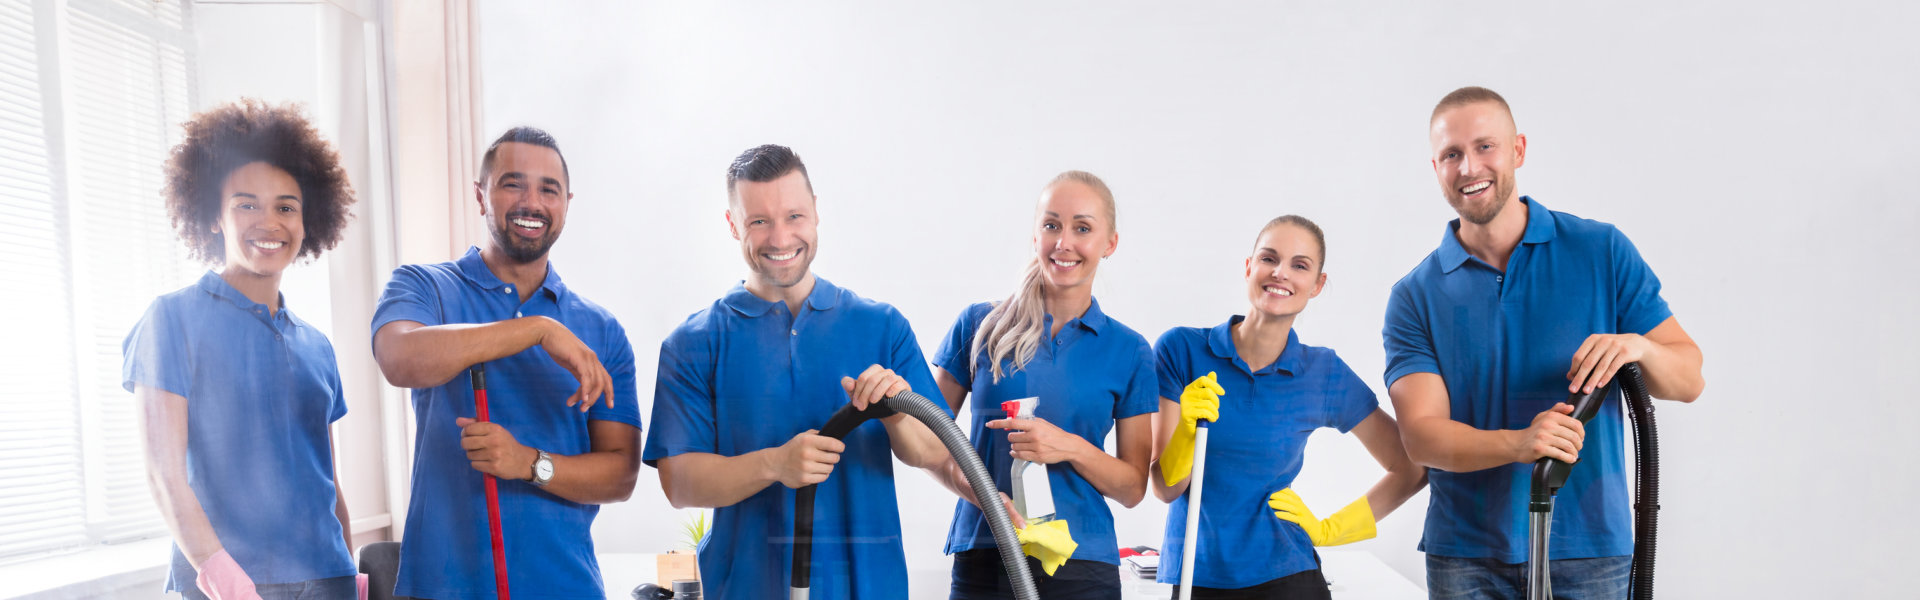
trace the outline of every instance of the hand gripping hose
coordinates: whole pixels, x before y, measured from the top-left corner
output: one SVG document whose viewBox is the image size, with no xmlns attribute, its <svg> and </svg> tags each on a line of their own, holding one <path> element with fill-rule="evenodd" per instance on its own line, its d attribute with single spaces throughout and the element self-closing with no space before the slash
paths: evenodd
<svg viewBox="0 0 1920 600">
<path fill-rule="evenodd" d="M 1641 368 L 1636 362 L 1621 367 L 1617 377 L 1633 424 L 1636 453 L 1636 489 L 1634 533 L 1635 543 L 1631 569 L 1629 597 L 1633 600 L 1651 600 L 1653 596 L 1654 566 L 1656 550 L 1659 475 L 1658 444 L 1651 399 L 1646 389 Z M 1530 600 L 1547 600 L 1552 598 L 1548 544 L 1555 494 L 1564 484 L 1574 465 L 1544 457 L 1535 463 L 1530 486 L 1528 596 Z M 1597 414 L 1610 386 L 1602 386 L 1587 394 L 1574 393 L 1567 402 L 1576 406 L 1572 416 L 1584 423 Z"/>
<path fill-rule="evenodd" d="M 505 560 L 503 537 L 496 478 L 490 474 L 484 474 L 484 486 L 491 536 L 491 543 L 498 600 L 509 600 L 508 572 Z M 471 370 L 471 385 L 474 393 L 477 421 L 489 422 L 484 364 L 476 364 Z"/>
<path fill-rule="evenodd" d="M 1038 595 L 1021 546 L 1004 503 L 992 501 L 1000 496 L 988 471 L 964 434 L 946 412 L 924 397 L 907 390 L 872 405 L 863 411 L 856 410 L 849 404 L 839 409 L 819 431 L 819 435 L 841 439 L 867 420 L 886 417 L 898 413 L 913 417 L 929 427 L 946 447 L 966 477 L 977 498 L 988 499 L 979 503 L 993 533 L 1017 600 L 1038 600 Z M 815 484 L 796 489 L 793 560 L 790 599 L 808 600 L 809 588 Z"/>
</svg>

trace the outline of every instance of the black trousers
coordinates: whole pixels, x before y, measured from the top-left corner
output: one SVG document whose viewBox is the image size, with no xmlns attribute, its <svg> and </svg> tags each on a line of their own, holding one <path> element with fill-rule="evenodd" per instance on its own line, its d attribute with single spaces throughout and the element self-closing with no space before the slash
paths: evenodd
<svg viewBox="0 0 1920 600">
<path fill-rule="evenodd" d="M 1192 597 L 1196 600 L 1332 600 L 1328 586 L 1319 568 L 1297 573 L 1245 588 L 1225 589 L 1196 586 Z M 1180 588 L 1177 584 L 1170 600 L 1178 600 Z"/>
<path fill-rule="evenodd" d="M 1048 600 L 1120 600 L 1122 596 L 1117 564 L 1070 559 L 1051 576 L 1046 575 L 1038 560 L 1030 557 L 1025 557 L 1041 598 Z M 963 551 L 955 554 L 950 599 L 955 600 L 996 600 L 1013 598 L 1013 592 L 998 550 L 989 548 Z"/>
</svg>

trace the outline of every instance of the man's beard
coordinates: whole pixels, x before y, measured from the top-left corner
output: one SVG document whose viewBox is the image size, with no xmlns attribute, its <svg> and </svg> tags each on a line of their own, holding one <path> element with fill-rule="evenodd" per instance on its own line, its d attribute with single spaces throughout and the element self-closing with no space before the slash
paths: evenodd
<svg viewBox="0 0 1920 600">
<path fill-rule="evenodd" d="M 506 227 L 489 221 L 489 231 L 497 246 L 501 248 L 508 258 L 518 263 L 529 263 L 543 258 L 557 240 L 557 235 L 551 231 L 544 232 L 540 238 L 528 239 L 509 232 Z M 547 227 L 552 228 L 550 222 Z"/>
<path fill-rule="evenodd" d="M 1484 226 L 1492 222 L 1504 209 L 1507 198 L 1512 197 L 1514 186 L 1510 177 L 1497 177 L 1491 189 L 1491 198 L 1481 210 L 1475 212 L 1467 208 L 1467 200 L 1457 190 L 1447 189 L 1447 199 L 1463 220 L 1478 226 Z"/>
</svg>

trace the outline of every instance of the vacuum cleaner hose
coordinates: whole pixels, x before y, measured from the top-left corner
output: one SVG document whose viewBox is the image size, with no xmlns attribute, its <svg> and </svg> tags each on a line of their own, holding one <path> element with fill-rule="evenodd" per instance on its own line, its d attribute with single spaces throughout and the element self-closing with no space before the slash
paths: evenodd
<svg viewBox="0 0 1920 600">
<path fill-rule="evenodd" d="M 1646 389 L 1640 366 L 1636 363 L 1630 363 L 1621 368 L 1621 385 L 1633 425 L 1636 454 L 1636 489 L 1634 534 L 1635 546 L 1631 568 L 1630 597 L 1634 600 L 1651 600 L 1653 593 L 1659 499 L 1659 463 L 1658 440 L 1651 399 Z"/>
<path fill-rule="evenodd" d="M 856 427 L 870 419 L 905 414 L 925 424 L 940 439 L 965 475 L 980 504 L 998 546 L 1017 600 L 1038 600 L 1038 594 L 1011 519 L 1003 503 L 995 501 L 1000 495 L 988 471 L 964 434 L 946 411 L 924 397 L 907 390 L 860 411 L 849 405 L 840 408 L 819 431 L 820 435 L 842 439 Z M 804 590 L 809 587 L 813 512 L 817 483 L 796 490 L 793 561 L 791 585 L 796 597 L 804 597 Z"/>
<path fill-rule="evenodd" d="M 1634 505 L 1634 550 L 1631 562 L 1629 597 L 1633 600 L 1649 600 L 1653 598 L 1654 566 L 1657 547 L 1657 525 L 1659 474 L 1658 443 L 1651 398 L 1646 389 L 1641 366 L 1630 362 L 1619 370 L 1617 378 L 1633 427 L 1636 461 L 1636 497 Z M 1566 481 L 1574 465 L 1551 459 L 1540 459 L 1533 469 L 1529 505 L 1529 596 L 1536 598 L 1550 597 L 1549 556 L 1547 545 L 1553 507 L 1553 496 Z M 1573 417 L 1585 422 L 1597 413 L 1600 402 L 1608 390 L 1602 387 L 1589 394 L 1574 394 L 1568 401 L 1576 406 Z"/>
</svg>

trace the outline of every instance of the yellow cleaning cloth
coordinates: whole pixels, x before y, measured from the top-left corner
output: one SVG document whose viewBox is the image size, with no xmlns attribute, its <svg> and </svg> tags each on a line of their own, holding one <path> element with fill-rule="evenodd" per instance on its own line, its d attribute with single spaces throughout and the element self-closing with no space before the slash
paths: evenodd
<svg viewBox="0 0 1920 600">
<path fill-rule="evenodd" d="M 1063 520 L 1054 520 L 1017 530 L 1017 536 L 1025 553 L 1039 560 L 1046 574 L 1051 577 L 1071 556 L 1077 548 L 1077 544 L 1071 537 L 1067 522 Z"/>
</svg>

